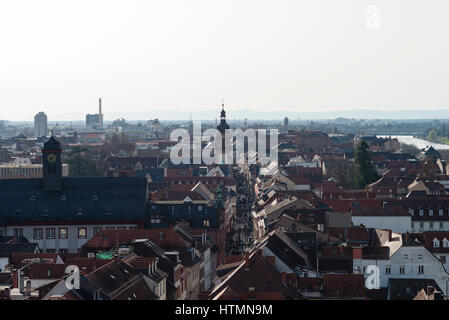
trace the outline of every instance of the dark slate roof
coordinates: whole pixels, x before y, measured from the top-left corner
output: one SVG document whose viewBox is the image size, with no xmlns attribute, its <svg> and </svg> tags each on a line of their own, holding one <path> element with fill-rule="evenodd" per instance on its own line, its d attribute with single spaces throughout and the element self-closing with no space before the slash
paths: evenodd
<svg viewBox="0 0 449 320">
<path fill-rule="evenodd" d="M 46 142 L 44 144 L 44 149 L 47 150 L 53 150 L 53 151 L 57 150 L 61 150 L 61 143 L 57 141 L 54 137 L 50 137 L 50 139 Z"/>
<path fill-rule="evenodd" d="M 145 212 L 146 192 L 146 179 L 137 177 L 119 178 L 95 177 L 64 177 L 62 181 L 62 190 L 53 191 L 43 190 L 42 185 L 42 179 L 10 179 L 0 180 L 0 216 L 4 223 L 39 222 L 103 221 L 120 220 L 138 220 L 143 221 Z"/>
<path fill-rule="evenodd" d="M 0 257 L 8 256 L 12 253 L 34 253 L 39 244 L 35 243 L 30 243 L 26 242 L 28 243 L 0 243 Z"/>
<path fill-rule="evenodd" d="M 164 169 L 160 168 L 147 168 L 149 169 L 137 170 L 136 169 L 135 176 L 138 177 L 146 177 L 147 173 L 148 174 L 150 175 L 153 182 L 160 182 L 163 180 L 164 176 Z"/>
<path fill-rule="evenodd" d="M 149 227 L 156 227 L 167 226 L 171 223 L 175 223 L 184 220 L 189 221 L 192 228 L 203 228 L 203 220 L 210 220 L 210 228 L 216 228 L 219 224 L 219 213 L 216 207 L 208 205 L 208 201 L 196 201 L 192 202 L 174 201 L 156 201 L 147 203 L 147 215 L 150 217 L 156 215 L 164 216 L 165 220 L 164 223 L 151 225 L 151 223 L 146 226 Z M 202 209 L 199 209 L 200 205 Z"/>
<path fill-rule="evenodd" d="M 428 286 L 432 286 L 438 290 L 438 291 L 442 292 L 441 288 L 438 285 L 433 279 L 404 279 L 390 278 L 388 283 L 389 291 L 389 296 L 390 300 L 411 300 L 423 289 L 427 289 Z"/>
</svg>

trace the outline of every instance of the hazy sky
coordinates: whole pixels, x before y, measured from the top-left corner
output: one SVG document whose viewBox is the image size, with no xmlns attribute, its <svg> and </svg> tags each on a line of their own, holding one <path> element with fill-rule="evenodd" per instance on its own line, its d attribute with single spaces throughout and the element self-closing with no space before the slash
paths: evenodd
<svg viewBox="0 0 449 320">
<path fill-rule="evenodd" d="M 2 0 L 0 6 L 0 119 L 31 120 L 36 112 L 45 111 L 51 120 L 66 119 L 72 116 L 81 119 L 83 114 L 96 112 L 98 97 L 102 96 L 106 120 L 110 111 L 147 112 L 150 119 L 152 110 L 160 109 L 178 111 L 219 108 L 223 96 L 230 111 L 241 109 L 307 111 L 357 109 L 384 109 L 449 108 L 449 0 L 443 0 L 232 0 L 143 0 L 139 1 L 89 0 Z"/>
</svg>

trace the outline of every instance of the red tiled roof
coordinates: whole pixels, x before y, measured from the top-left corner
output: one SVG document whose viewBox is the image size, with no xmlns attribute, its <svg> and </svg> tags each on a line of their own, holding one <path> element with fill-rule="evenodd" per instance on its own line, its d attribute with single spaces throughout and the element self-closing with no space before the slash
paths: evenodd
<svg viewBox="0 0 449 320">
<path fill-rule="evenodd" d="M 34 263 L 29 266 L 28 277 L 31 279 L 57 279 L 62 278 L 65 274 L 66 264 L 43 263 Z"/>
<path fill-rule="evenodd" d="M 59 255 L 56 253 L 12 253 L 11 256 L 11 263 L 17 267 L 21 267 L 22 266 L 22 262 L 26 259 L 33 259 L 37 258 L 42 259 L 46 259 L 44 260 L 51 259 L 52 263 L 56 263 L 57 259 Z"/>
<path fill-rule="evenodd" d="M 130 244 L 137 239 L 146 239 L 150 240 L 162 248 L 173 247 L 184 247 L 188 246 L 186 242 L 171 228 L 126 230 L 103 230 L 96 234 L 93 238 L 83 245 L 84 248 L 101 248 L 108 249 L 113 247 L 118 244 Z M 163 239 L 160 238 L 161 233 L 163 233 Z"/>
</svg>

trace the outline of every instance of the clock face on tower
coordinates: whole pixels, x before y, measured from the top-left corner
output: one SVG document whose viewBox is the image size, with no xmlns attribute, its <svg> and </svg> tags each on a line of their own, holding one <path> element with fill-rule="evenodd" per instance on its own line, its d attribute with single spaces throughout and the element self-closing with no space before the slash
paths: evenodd
<svg viewBox="0 0 449 320">
<path fill-rule="evenodd" d="M 48 155 L 47 159 L 49 163 L 55 163 L 56 161 L 56 155 L 52 153 Z"/>
</svg>

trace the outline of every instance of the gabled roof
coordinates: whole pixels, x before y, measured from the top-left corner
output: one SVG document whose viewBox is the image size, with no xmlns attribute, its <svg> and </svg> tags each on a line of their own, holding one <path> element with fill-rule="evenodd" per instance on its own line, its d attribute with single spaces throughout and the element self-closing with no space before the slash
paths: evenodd
<svg viewBox="0 0 449 320">
<path fill-rule="evenodd" d="M 142 289 L 140 284 L 136 285 L 141 281 L 141 274 L 131 266 L 119 260 L 112 260 L 111 262 L 99 268 L 85 276 L 89 281 L 99 288 L 112 299 L 126 299 L 130 296 L 126 297 L 132 290 L 130 290 L 136 286 Z M 148 299 L 149 297 L 153 297 L 154 293 L 149 290 L 143 290 L 142 294 L 142 296 L 136 297 L 133 299 Z"/>
<path fill-rule="evenodd" d="M 223 293 L 223 290 L 232 290 L 232 295 L 247 294 L 253 292 L 257 294 L 271 293 L 275 294 L 279 293 L 285 299 L 293 299 L 297 296 L 296 292 L 283 283 L 282 284 L 281 276 L 276 270 L 263 256 L 261 250 L 256 250 L 248 256 L 248 263 L 245 261 L 233 271 L 210 293 L 209 298 L 213 300 L 218 300 Z"/>
</svg>

